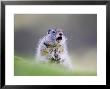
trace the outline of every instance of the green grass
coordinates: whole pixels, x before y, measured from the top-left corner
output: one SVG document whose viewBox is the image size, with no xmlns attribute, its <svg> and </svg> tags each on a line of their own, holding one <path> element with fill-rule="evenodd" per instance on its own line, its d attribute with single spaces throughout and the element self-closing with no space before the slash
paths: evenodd
<svg viewBox="0 0 110 89">
<path fill-rule="evenodd" d="M 33 58 L 33 60 L 28 58 L 27 60 L 27 58 L 23 58 L 15 56 L 14 59 L 14 75 L 17 76 L 96 76 L 96 71 L 91 71 L 87 70 L 89 71 L 85 70 L 87 71 L 76 69 L 72 70 L 74 71 L 70 70 L 69 70 L 65 68 L 60 65 L 56 64 L 44 63 L 40 63 L 36 61 L 35 62 Z"/>
</svg>

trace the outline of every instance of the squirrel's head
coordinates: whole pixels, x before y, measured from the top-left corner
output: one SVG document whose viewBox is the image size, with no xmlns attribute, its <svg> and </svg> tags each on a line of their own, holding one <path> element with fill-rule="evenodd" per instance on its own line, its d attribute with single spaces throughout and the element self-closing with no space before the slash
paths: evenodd
<svg viewBox="0 0 110 89">
<path fill-rule="evenodd" d="M 55 42 L 56 39 L 57 29 L 58 28 L 52 27 L 48 29 L 47 35 L 48 35 L 50 40 L 53 42 Z"/>
<path fill-rule="evenodd" d="M 48 34 L 51 35 L 56 36 L 57 30 L 57 28 L 53 27 L 48 29 Z"/>
<path fill-rule="evenodd" d="M 64 36 L 64 35 L 61 29 L 54 27 L 50 28 L 49 27 L 48 34 L 49 36 L 50 34 L 51 39 L 59 43 L 60 42 L 61 42 Z"/>
</svg>

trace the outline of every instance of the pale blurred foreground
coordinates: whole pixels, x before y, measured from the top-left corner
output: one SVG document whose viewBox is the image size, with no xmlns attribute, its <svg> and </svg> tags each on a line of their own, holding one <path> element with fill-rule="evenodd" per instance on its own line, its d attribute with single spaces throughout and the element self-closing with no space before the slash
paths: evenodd
<svg viewBox="0 0 110 89">
<path fill-rule="evenodd" d="M 79 56 L 74 55 L 74 60 L 73 62 L 74 66 L 74 70 L 69 70 L 65 68 L 58 64 L 49 64 L 51 63 L 46 64 L 40 63 L 34 60 L 31 60 L 35 58 L 24 58 L 23 56 L 23 58 L 16 56 L 14 58 L 14 75 L 17 76 L 96 76 L 97 74 L 96 61 L 97 60 L 93 58 L 95 57 L 93 57 L 95 53 L 89 52 L 89 53 L 82 57 L 82 61 Z M 91 55 L 91 60 L 90 58 Z M 89 61 L 88 59 L 89 57 Z"/>
</svg>

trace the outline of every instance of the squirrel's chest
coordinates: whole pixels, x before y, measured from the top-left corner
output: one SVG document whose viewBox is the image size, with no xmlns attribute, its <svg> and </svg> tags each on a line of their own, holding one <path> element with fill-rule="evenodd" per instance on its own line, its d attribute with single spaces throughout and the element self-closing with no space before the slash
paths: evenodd
<svg viewBox="0 0 110 89">
<path fill-rule="evenodd" d="M 62 45 L 58 44 L 56 45 L 50 45 L 47 47 L 41 49 L 41 53 L 43 57 L 44 56 L 57 53 L 58 54 L 60 54 L 64 52 L 64 47 Z"/>
</svg>

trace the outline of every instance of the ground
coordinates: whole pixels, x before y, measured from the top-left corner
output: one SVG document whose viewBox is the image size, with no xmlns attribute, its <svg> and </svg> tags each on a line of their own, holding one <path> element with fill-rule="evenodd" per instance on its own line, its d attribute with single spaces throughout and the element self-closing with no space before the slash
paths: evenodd
<svg viewBox="0 0 110 89">
<path fill-rule="evenodd" d="M 60 65 L 56 64 L 48 64 L 50 63 L 46 64 L 40 63 L 31 59 L 30 61 L 29 57 L 27 60 L 27 58 L 23 58 L 16 56 L 14 58 L 14 75 L 17 76 L 94 76 L 98 75 L 96 73 L 96 71 L 91 70 L 87 70 L 77 69 L 77 68 L 72 71 L 73 70 L 69 70 L 65 68 Z"/>
</svg>

